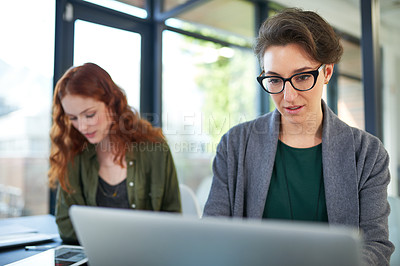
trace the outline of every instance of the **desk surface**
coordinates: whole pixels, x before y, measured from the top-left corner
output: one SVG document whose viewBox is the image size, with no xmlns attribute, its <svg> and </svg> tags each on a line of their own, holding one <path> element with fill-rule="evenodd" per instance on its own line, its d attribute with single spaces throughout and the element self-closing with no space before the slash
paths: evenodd
<svg viewBox="0 0 400 266">
<path fill-rule="evenodd" d="M 9 218 L 0 220 L 0 227 L 6 225 L 15 224 L 37 229 L 40 233 L 44 233 L 57 234 L 58 232 L 57 226 L 55 222 L 55 217 L 51 215 L 39 215 L 37 216 L 30 216 L 14 218 Z M 43 251 L 26 251 L 23 245 L 19 247 L 9 248 L 0 250 L 0 265 L 11 263 L 37 254 Z M 36 246 L 45 245 L 57 246 L 61 244 L 61 239 L 55 239 L 54 241 L 41 244 L 37 244 Z"/>
</svg>

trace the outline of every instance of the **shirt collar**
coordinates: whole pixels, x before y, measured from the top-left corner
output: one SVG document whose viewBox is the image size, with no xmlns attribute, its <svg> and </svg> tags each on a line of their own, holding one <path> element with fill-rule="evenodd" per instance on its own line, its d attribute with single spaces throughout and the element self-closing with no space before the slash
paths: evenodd
<svg viewBox="0 0 400 266">
<path fill-rule="evenodd" d="M 88 159 L 92 159 L 96 157 L 97 156 L 95 147 L 97 147 L 93 144 L 89 143 L 85 143 L 83 149 L 82 147 L 82 152 L 86 155 Z M 134 160 L 134 149 L 132 145 L 131 145 L 129 149 L 126 152 L 126 156 L 125 154 L 126 161 L 130 161 Z"/>
</svg>

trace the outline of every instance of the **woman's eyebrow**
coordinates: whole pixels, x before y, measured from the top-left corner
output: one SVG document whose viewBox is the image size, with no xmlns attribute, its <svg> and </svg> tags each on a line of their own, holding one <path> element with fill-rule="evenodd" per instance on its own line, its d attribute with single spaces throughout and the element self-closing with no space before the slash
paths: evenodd
<svg viewBox="0 0 400 266">
<path fill-rule="evenodd" d="M 302 72 L 308 71 L 312 69 L 312 67 L 304 67 L 297 69 L 292 72 L 294 74 Z M 264 74 L 273 75 L 281 76 L 281 75 L 277 73 L 272 71 L 269 71 Z"/>
<path fill-rule="evenodd" d="M 293 72 L 295 73 L 298 73 L 308 71 L 314 69 L 311 67 L 303 67 L 301 68 L 297 69 Z"/>
<path fill-rule="evenodd" d="M 281 75 L 277 73 L 272 71 L 269 71 L 264 74 L 276 75 L 279 76 Z"/>
</svg>

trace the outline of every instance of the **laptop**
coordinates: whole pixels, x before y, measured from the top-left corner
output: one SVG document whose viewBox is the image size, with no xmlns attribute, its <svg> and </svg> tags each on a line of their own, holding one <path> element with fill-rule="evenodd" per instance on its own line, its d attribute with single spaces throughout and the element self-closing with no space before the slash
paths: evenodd
<svg viewBox="0 0 400 266">
<path fill-rule="evenodd" d="M 12 247 L 24 245 L 51 241 L 60 236 L 57 234 L 51 234 L 39 233 L 37 229 L 32 228 L 16 224 L 10 224 L 8 225 L 2 225 L 0 228 L 0 249 L 10 248 Z"/>
<path fill-rule="evenodd" d="M 200 219 L 174 214 L 83 206 L 71 206 L 70 211 L 70 216 L 79 240 L 84 248 L 90 265 L 99 266 L 119 265 L 156 266 L 195 266 L 214 265 L 218 266 L 269 265 L 285 266 L 289 265 L 326 266 L 350 266 L 361 265 L 361 238 L 358 231 L 343 227 L 335 227 L 317 223 L 305 223 L 277 221 L 262 221 L 245 219 L 210 218 Z"/>
</svg>

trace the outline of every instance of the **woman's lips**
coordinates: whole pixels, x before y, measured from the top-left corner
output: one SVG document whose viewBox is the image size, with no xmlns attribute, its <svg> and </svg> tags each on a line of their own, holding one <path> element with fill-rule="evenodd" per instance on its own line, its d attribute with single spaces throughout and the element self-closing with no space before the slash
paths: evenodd
<svg viewBox="0 0 400 266">
<path fill-rule="evenodd" d="M 292 114 L 297 114 L 305 107 L 303 106 L 287 106 L 289 107 L 284 107 L 284 109 L 285 109 L 287 113 Z"/>
<path fill-rule="evenodd" d="M 90 133 L 84 134 L 85 137 L 89 139 L 94 137 L 96 133 L 97 132 L 94 132 Z"/>
</svg>

